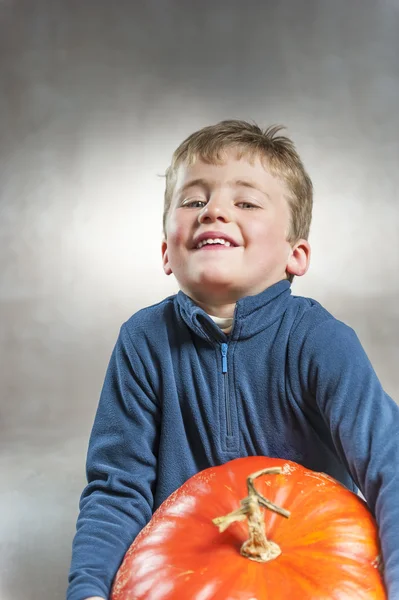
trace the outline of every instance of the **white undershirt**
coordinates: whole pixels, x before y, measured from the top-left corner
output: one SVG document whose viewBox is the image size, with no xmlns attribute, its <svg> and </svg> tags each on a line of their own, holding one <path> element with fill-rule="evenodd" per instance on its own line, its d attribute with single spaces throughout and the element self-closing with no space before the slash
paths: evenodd
<svg viewBox="0 0 399 600">
<path fill-rule="evenodd" d="M 214 316 L 209 314 L 209 316 L 220 328 L 223 332 L 227 334 L 231 331 L 233 323 L 233 318 L 223 318 Z"/>
</svg>

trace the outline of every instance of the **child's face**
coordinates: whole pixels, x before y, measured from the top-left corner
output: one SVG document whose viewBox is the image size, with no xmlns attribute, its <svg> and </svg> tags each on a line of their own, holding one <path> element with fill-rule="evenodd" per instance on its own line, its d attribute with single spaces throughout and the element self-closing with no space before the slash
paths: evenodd
<svg viewBox="0 0 399 600">
<path fill-rule="evenodd" d="M 271 285 L 285 278 L 287 271 L 300 276 L 306 271 L 309 255 L 308 245 L 303 239 L 293 247 L 287 240 L 290 226 L 290 210 L 285 196 L 288 192 L 284 183 L 269 173 L 258 156 L 251 162 L 245 157 L 238 161 L 235 149 L 227 149 L 225 162 L 220 165 L 208 164 L 199 159 L 191 166 L 181 165 L 177 173 L 177 178 L 166 226 L 167 237 L 162 247 L 164 269 L 167 274 L 174 274 L 182 290 L 195 300 L 202 302 L 234 302 L 241 297 L 259 293 Z M 229 240 L 231 245 L 209 244 L 198 248 L 199 239 L 223 238 Z M 298 257 L 300 264 L 298 272 Z"/>
</svg>

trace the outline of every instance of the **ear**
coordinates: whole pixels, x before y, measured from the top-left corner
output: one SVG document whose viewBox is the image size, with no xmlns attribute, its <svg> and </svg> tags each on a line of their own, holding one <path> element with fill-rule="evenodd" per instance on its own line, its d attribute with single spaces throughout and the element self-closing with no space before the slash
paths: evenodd
<svg viewBox="0 0 399 600">
<path fill-rule="evenodd" d="M 286 272 L 292 275 L 299 276 L 304 275 L 307 271 L 309 267 L 310 263 L 311 249 L 309 244 L 307 240 L 299 239 L 294 245 L 291 250 L 287 263 Z"/>
<path fill-rule="evenodd" d="M 162 245 L 162 256 L 163 268 L 166 275 L 171 275 L 172 273 L 169 263 L 168 255 L 167 242 L 166 240 L 163 240 Z"/>
</svg>

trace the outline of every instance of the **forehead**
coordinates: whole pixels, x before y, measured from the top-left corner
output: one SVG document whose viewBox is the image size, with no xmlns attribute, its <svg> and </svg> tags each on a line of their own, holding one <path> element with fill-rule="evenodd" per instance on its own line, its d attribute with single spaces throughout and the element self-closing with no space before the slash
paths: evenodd
<svg viewBox="0 0 399 600">
<path fill-rule="evenodd" d="M 188 161 L 181 163 L 176 171 L 175 192 L 179 192 L 183 187 L 185 188 L 189 185 L 191 181 L 204 180 L 211 186 L 220 186 L 235 181 L 248 182 L 260 187 L 270 194 L 279 194 L 288 192 L 284 181 L 272 172 L 265 157 L 254 153 L 244 153 L 233 148 L 229 148 L 222 151 L 219 159 L 213 162 L 204 159 L 199 156 L 188 162 Z"/>
</svg>

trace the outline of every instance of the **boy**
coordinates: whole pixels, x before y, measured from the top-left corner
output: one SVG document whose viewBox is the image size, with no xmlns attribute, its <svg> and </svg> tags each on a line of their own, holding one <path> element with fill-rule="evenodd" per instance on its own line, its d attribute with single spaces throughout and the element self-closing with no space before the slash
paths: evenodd
<svg viewBox="0 0 399 600">
<path fill-rule="evenodd" d="M 361 490 L 378 522 L 389 598 L 399 598 L 399 442 L 398 437 L 399 407 L 385 394 L 354 332 L 311 299 L 291 296 L 290 281 L 307 273 L 310 256 L 308 238 L 312 206 L 312 185 L 292 142 L 279 134 L 278 126 L 264 131 L 254 124 L 238 121 L 225 121 L 194 133 L 177 148 L 166 174 L 163 255 L 164 273 L 176 275 L 180 293 L 135 314 L 122 327 L 110 361 L 90 441 L 87 462 L 88 485 L 83 492 L 73 551 L 68 600 L 106 598 L 125 551 L 162 501 L 196 472 L 241 456 L 264 455 L 290 459 L 316 471 L 326 472 L 354 491 Z"/>
</svg>

